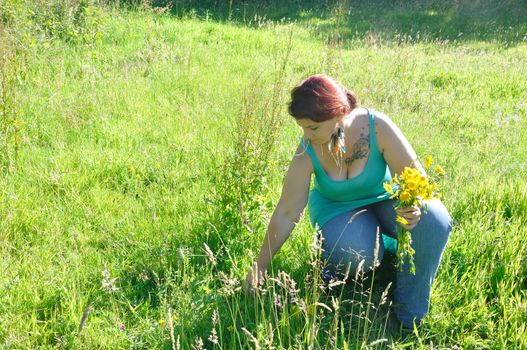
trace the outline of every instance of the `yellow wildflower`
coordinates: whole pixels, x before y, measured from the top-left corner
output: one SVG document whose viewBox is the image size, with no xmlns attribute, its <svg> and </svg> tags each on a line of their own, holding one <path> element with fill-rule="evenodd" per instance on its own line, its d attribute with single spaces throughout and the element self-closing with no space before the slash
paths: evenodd
<svg viewBox="0 0 527 350">
<path fill-rule="evenodd" d="M 409 190 L 416 190 L 418 186 L 417 182 L 415 180 L 411 179 L 412 180 L 407 181 L 406 185 Z"/>
<path fill-rule="evenodd" d="M 400 216 L 397 216 L 395 220 L 396 222 L 406 225 L 408 224 L 408 221 L 404 218 Z"/>
<path fill-rule="evenodd" d="M 161 327 L 163 327 L 167 324 L 166 323 L 165 319 L 160 319 L 158 322 Z"/>
<path fill-rule="evenodd" d="M 407 179 L 411 179 L 420 175 L 419 171 L 415 168 L 413 168 L 405 167 L 405 169 L 403 173 L 403 177 Z"/>
<path fill-rule="evenodd" d="M 427 189 L 427 190 L 423 197 L 424 200 L 432 200 L 433 198 L 433 194 L 431 190 L 429 189 Z"/>
<path fill-rule="evenodd" d="M 429 168 L 432 164 L 433 160 L 432 156 L 428 156 L 425 161 L 424 167 L 427 168 Z"/>
<path fill-rule="evenodd" d="M 410 206 L 414 205 L 420 208 L 425 205 L 424 201 L 442 197 L 438 191 L 437 193 L 438 186 L 435 182 L 437 176 L 433 176 L 429 178 L 419 170 L 417 168 L 405 167 L 401 174 L 397 174 L 383 187 L 391 194 L 390 199 L 395 201 L 394 205 L 396 208 L 402 206 Z M 408 256 L 410 264 L 410 271 L 415 274 L 415 266 L 413 260 L 415 252 L 412 247 L 411 233 L 405 227 L 401 226 L 397 235 L 398 247 L 397 245 L 398 266 L 401 270 L 404 259 Z M 432 165 L 433 160 L 431 156 L 427 156 L 423 167 L 428 168 Z M 401 216 L 397 216 L 395 221 L 406 226 L 409 222 Z M 446 174 L 440 166 L 436 166 L 432 173 L 442 175 Z M 397 190 L 393 187 L 397 184 Z"/>
<path fill-rule="evenodd" d="M 406 201 L 410 200 L 411 196 L 409 192 L 405 190 L 406 191 L 401 192 L 400 197 L 399 197 L 402 202 L 406 202 Z"/>
</svg>

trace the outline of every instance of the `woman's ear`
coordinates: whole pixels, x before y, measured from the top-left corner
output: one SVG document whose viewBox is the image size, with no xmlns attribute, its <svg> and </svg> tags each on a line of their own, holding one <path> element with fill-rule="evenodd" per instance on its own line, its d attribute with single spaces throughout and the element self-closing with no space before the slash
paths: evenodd
<svg viewBox="0 0 527 350">
<path fill-rule="evenodd" d="M 341 115 L 337 117 L 337 126 L 342 125 L 343 123 L 344 118 L 346 115 L 345 110 Z M 343 108 L 344 110 L 344 107 Z"/>
</svg>

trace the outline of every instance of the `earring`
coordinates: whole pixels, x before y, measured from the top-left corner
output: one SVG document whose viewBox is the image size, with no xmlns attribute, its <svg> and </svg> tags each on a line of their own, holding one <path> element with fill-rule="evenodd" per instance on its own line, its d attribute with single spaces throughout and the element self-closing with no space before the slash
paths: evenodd
<svg viewBox="0 0 527 350">
<path fill-rule="evenodd" d="M 329 144 L 329 150 L 336 162 L 339 167 L 341 164 L 342 158 L 344 153 L 346 153 L 345 140 L 345 136 L 344 129 L 339 126 L 335 132 L 331 136 L 331 140 Z"/>
</svg>

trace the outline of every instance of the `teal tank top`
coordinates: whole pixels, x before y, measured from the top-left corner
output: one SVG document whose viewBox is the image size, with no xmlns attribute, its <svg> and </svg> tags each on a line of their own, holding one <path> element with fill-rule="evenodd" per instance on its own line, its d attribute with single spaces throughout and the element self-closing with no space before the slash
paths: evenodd
<svg viewBox="0 0 527 350">
<path fill-rule="evenodd" d="M 315 176 L 314 187 L 310 193 L 308 203 L 311 224 L 320 228 L 328 221 L 334 217 L 345 212 L 367 205 L 388 199 L 391 195 L 383 188 L 383 183 L 391 181 L 391 173 L 378 147 L 374 127 L 374 113 L 368 109 L 369 116 L 370 132 L 370 152 L 368 160 L 364 168 L 361 173 L 352 178 L 340 181 L 337 181 L 330 178 L 322 167 L 310 143 L 306 148 L 303 138 L 301 141 L 302 146 L 305 150 L 311 159 Z"/>
</svg>

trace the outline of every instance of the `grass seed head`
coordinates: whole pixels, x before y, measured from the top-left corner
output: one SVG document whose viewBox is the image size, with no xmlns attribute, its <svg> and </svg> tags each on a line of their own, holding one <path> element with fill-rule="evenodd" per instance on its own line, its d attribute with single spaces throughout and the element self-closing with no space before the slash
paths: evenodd
<svg viewBox="0 0 527 350">
<path fill-rule="evenodd" d="M 107 265 L 106 264 L 102 273 L 103 278 L 101 282 L 101 288 L 105 291 L 109 293 L 117 292 L 118 290 L 118 286 L 117 288 L 116 283 L 118 278 L 117 277 L 111 278 Z"/>
<path fill-rule="evenodd" d="M 260 348 L 260 346 L 258 340 L 244 327 L 242 327 L 242 331 L 248 336 L 250 340 L 254 343 L 255 349 L 259 350 Z"/>
<path fill-rule="evenodd" d="M 218 322 L 218 314 L 217 309 L 215 309 L 212 314 L 211 319 L 213 323 L 214 326 L 216 326 Z"/>
<path fill-rule="evenodd" d="M 209 246 L 205 243 L 203 244 L 203 248 L 209 260 L 213 266 L 216 266 L 217 262 L 215 257 Z"/>
<path fill-rule="evenodd" d="M 237 280 L 227 275 L 222 271 L 219 272 L 219 277 L 222 284 L 221 290 L 223 294 L 229 296 L 234 294 L 242 288 L 238 285 Z"/>
<path fill-rule="evenodd" d="M 355 276 L 355 280 L 358 280 L 360 274 L 362 276 L 364 274 L 364 270 L 363 268 L 365 261 L 363 258 L 359 263 L 356 270 Z"/>
<path fill-rule="evenodd" d="M 374 269 L 380 265 L 379 257 L 380 243 L 380 232 L 379 227 L 377 227 L 376 238 L 374 252 L 374 259 L 372 269 Z"/>
<path fill-rule="evenodd" d="M 283 304 L 282 299 L 280 294 L 276 294 L 275 292 L 274 297 L 274 303 L 277 307 L 281 309 L 283 308 Z"/>
<path fill-rule="evenodd" d="M 214 344 L 217 345 L 219 344 L 219 340 L 217 334 L 216 328 L 212 328 L 211 333 L 208 338 L 209 341 Z"/>
<path fill-rule="evenodd" d="M 333 307 L 333 309 L 336 313 L 339 310 L 340 306 L 340 304 L 339 299 L 338 299 L 333 296 L 331 296 L 332 305 Z"/>
<path fill-rule="evenodd" d="M 204 349 L 204 345 L 203 341 L 201 337 L 197 336 L 194 341 L 194 345 L 193 343 L 192 348 L 194 350 L 202 350 Z"/>
</svg>

